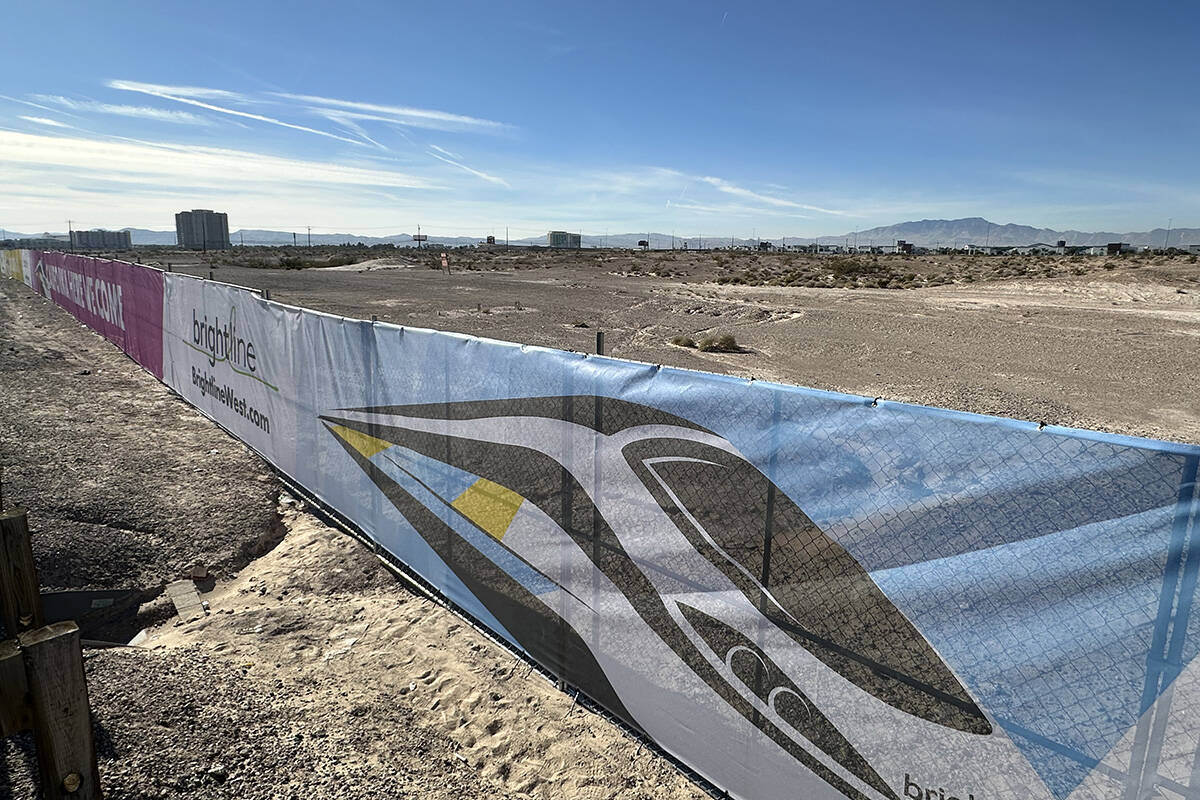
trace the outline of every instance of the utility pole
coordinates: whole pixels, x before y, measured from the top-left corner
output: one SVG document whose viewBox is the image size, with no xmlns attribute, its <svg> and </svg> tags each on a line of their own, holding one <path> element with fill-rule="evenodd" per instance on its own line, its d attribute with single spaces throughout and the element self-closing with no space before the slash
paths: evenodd
<svg viewBox="0 0 1200 800">
<path fill-rule="evenodd" d="M 297 245 L 297 236 L 296 232 L 293 232 L 293 246 L 296 247 Z"/>
<path fill-rule="evenodd" d="M 72 255 L 74 252 L 74 248 L 72 220 L 68 220 L 69 236 L 69 248 Z"/>
<path fill-rule="evenodd" d="M 509 246 L 509 229 L 506 225 L 505 242 L 505 247 L 507 252 Z"/>
<path fill-rule="evenodd" d="M 244 231 L 239 231 L 239 236 L 240 246 L 244 247 Z"/>
<path fill-rule="evenodd" d="M 307 226 L 307 245 L 310 250 L 312 245 L 311 242 L 311 226 Z"/>
<path fill-rule="evenodd" d="M 1173 218 L 1169 218 L 1166 234 L 1164 242 L 1164 250 L 1168 249 L 1169 239 L 1173 221 Z"/>
</svg>

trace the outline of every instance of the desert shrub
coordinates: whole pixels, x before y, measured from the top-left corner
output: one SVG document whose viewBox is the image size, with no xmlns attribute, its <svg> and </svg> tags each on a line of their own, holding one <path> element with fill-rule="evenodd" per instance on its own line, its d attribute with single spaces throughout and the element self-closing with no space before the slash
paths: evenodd
<svg viewBox="0 0 1200 800">
<path fill-rule="evenodd" d="M 677 346 L 689 348 L 695 348 L 697 345 L 693 339 L 684 335 L 677 335 L 670 340 L 670 343 Z"/>
<path fill-rule="evenodd" d="M 698 349 L 703 352 L 738 352 L 740 349 L 733 335 L 729 334 L 724 334 L 717 337 L 704 337 L 697 345 Z"/>
<path fill-rule="evenodd" d="M 876 265 L 867 265 L 853 258 L 844 258 L 838 257 L 832 259 L 829 263 L 829 268 L 833 274 L 839 277 L 848 277 L 861 275 L 875 271 Z"/>
</svg>

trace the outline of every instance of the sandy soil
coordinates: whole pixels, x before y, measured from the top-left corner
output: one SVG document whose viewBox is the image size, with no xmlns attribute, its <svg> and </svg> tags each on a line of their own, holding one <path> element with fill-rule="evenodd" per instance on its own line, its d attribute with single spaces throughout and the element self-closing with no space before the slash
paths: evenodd
<svg viewBox="0 0 1200 800">
<path fill-rule="evenodd" d="M 172 619 L 150 630 L 141 647 L 88 652 L 86 666 L 100 749 L 101 780 L 109 800 L 168 797 L 221 798 L 413 798 L 516 797 L 557 798 L 702 798 L 707 796 L 657 755 L 640 746 L 605 719 L 576 704 L 525 663 L 442 608 L 404 589 L 360 543 L 292 507 L 282 513 L 289 531 L 278 547 L 205 596 L 212 613 L 188 620 Z M 17 797 L 30 795 L 28 753 L 11 745 L 6 755 L 0 747 L 0 796 L 6 772 Z"/>
</svg>

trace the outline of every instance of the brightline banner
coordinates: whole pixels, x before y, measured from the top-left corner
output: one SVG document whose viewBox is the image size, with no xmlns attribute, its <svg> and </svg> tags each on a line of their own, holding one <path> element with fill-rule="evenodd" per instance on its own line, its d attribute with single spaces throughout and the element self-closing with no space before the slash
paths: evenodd
<svg viewBox="0 0 1200 800">
<path fill-rule="evenodd" d="M 162 272 L 128 263 L 60 253 L 31 251 L 30 287 L 68 311 L 77 319 L 115 344 L 161 381 L 163 375 L 162 346 L 163 292 Z"/>
<path fill-rule="evenodd" d="M 273 303 L 247 290 L 173 274 L 164 276 L 163 346 L 166 382 L 495 632 L 634 726 L 734 798 L 1123 798 L 1200 796 L 1200 671 L 1196 659 L 1200 622 L 1193 610 L 1200 570 L 1199 448 L 941 410 L 337 317 Z"/>
<path fill-rule="evenodd" d="M 1200 726 L 1200 673 L 1193 664 L 1200 622 L 1191 612 L 1200 560 L 1195 480 L 1200 448 L 1035 425 L 472 338 L 363 322 L 280 305 L 231 287 L 167 275 L 169 383 L 487 625 L 735 797 L 968 798 L 1116 798 L 1154 786 L 1190 786 Z"/>
</svg>

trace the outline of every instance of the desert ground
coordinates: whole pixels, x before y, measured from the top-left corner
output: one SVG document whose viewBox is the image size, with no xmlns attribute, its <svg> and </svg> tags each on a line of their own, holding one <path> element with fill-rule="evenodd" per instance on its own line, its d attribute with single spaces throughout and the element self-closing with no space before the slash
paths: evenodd
<svg viewBox="0 0 1200 800">
<path fill-rule="evenodd" d="M 607 352 L 618 357 L 1036 421 L 1193 442 L 1200 441 L 1200 402 L 1194 390 L 1200 338 L 1200 264 L 1188 256 L 1065 257 L 1061 256 L 837 256 L 744 252 L 500 250 L 448 250 L 450 274 L 440 270 L 440 250 L 365 251 L 360 263 L 313 269 L 272 269 L 269 257 L 247 255 L 154 254 L 158 264 L 174 260 L 171 268 L 255 288 L 270 288 L 273 299 L 343 315 L 580 351 L 594 349 L 596 330 L 604 330 Z M 703 352 L 669 343 L 677 335 L 694 339 L 732 333 L 741 353 Z M 316 252 L 298 262 L 320 264 L 336 256 Z"/>
<path fill-rule="evenodd" d="M 137 588 L 146 602 L 128 634 L 145 627 L 136 647 L 88 649 L 85 660 L 107 798 L 433 797 L 702 798 L 704 789 L 600 715 L 582 707 L 501 646 L 398 581 L 358 542 L 324 525 L 282 489 L 266 465 L 99 338 L 19 283 L 0 280 L 0 428 L 3 504 L 28 506 L 42 583 L 51 588 Z M 440 251 L 296 252 L 248 248 L 246 252 L 202 255 L 152 249 L 130 259 L 255 288 L 270 288 L 273 299 L 339 314 L 576 350 L 591 350 L 603 330 L 610 355 L 973 411 L 1199 444 L 1200 266 L 1186 258 L 967 258 L 952 256 L 834 259 L 788 254 L 670 252 L 449 250 L 450 273 L 440 270 Z M 196 562 L 209 566 L 218 580 L 206 594 L 211 614 L 180 620 L 160 591 Z M 0 742 L 0 796 L 34 797 L 28 740 Z M 672 343 L 726 335 L 736 338 L 735 352 L 718 352 Z"/>
</svg>

